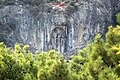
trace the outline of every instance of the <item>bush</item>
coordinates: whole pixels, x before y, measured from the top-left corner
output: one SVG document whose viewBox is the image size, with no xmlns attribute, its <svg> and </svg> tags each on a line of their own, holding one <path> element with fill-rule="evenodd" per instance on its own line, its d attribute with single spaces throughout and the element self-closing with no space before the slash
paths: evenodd
<svg viewBox="0 0 120 80">
<path fill-rule="evenodd" d="M 79 79 L 75 79 L 78 80 L 119 80 L 120 74 L 120 26 L 115 27 L 117 28 L 112 28 L 112 25 L 111 27 L 110 25 L 109 30 L 106 35 L 106 40 L 104 41 L 99 34 L 97 35 L 96 36 L 94 42 L 93 42 L 87 46 L 87 47 L 82 50 L 79 51 L 78 55 L 72 57 L 72 60 L 70 64 L 71 64 L 71 69 L 72 73 L 73 73 L 78 76 L 75 77 L 78 77 L 79 75 Z"/>
<path fill-rule="evenodd" d="M 0 43 L 0 80 L 10 79 L 15 80 L 30 80 L 28 79 L 33 80 L 62 80 L 60 79 L 65 80 L 69 80 L 69 76 L 68 76 L 69 74 L 68 65 L 66 61 L 60 53 L 56 52 L 53 50 L 52 50 L 48 52 L 44 52 L 40 54 L 37 53 L 33 54 L 29 51 L 26 49 L 30 47 L 27 45 L 24 46 L 20 45 L 17 44 L 14 49 L 7 48 L 4 44 L 5 43 Z"/>
<path fill-rule="evenodd" d="M 110 25 L 109 30 L 106 34 L 106 39 L 104 40 L 102 39 L 100 34 L 96 35 L 96 36 L 93 42 L 91 43 L 85 48 L 79 51 L 77 55 L 73 55 L 71 58 L 73 59 L 69 61 L 68 63 L 60 53 L 53 50 L 51 50 L 47 52 L 42 52 L 40 55 L 37 50 L 35 53 L 31 53 L 28 48 L 29 48 L 29 45 L 22 45 L 16 44 L 14 48 L 15 49 L 7 48 L 2 41 L 0 44 L 0 80 L 120 80 L 120 26 L 118 26 L 114 28 L 111 26 Z"/>
<path fill-rule="evenodd" d="M 116 13 L 117 20 L 116 18 L 117 22 L 118 23 L 120 24 L 120 11 L 117 15 Z"/>
</svg>

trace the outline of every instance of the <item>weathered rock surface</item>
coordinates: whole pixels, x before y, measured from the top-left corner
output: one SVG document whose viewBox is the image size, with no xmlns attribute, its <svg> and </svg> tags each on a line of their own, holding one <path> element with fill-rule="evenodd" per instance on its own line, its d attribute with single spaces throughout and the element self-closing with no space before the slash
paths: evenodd
<svg viewBox="0 0 120 80">
<path fill-rule="evenodd" d="M 91 42 L 96 34 L 99 33 L 103 34 L 104 38 L 104 34 L 107 30 L 107 26 L 113 24 L 112 19 L 111 17 L 116 10 L 120 9 L 120 0 L 78 0 L 77 5 L 73 5 L 77 2 L 70 2 L 65 7 L 64 11 L 57 9 L 53 10 L 51 6 L 46 5 L 46 4 L 43 0 L 39 0 L 39 2 L 30 2 L 35 0 L 11 0 L 7 2 L 4 2 L 4 0 L 1 0 L 0 5 L 0 40 L 5 42 L 8 46 L 12 46 L 16 43 L 19 43 L 28 44 L 34 48 L 39 50 L 40 52 L 43 51 L 47 51 L 51 49 L 54 49 L 63 53 L 65 54 L 63 55 L 69 56 L 75 52 L 76 52 L 76 50 L 81 48 L 85 46 L 90 42 Z"/>
</svg>

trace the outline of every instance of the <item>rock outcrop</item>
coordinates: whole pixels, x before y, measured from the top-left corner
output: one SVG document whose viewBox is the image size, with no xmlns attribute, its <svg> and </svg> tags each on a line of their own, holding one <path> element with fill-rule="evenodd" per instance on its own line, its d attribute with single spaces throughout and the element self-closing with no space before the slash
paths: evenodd
<svg viewBox="0 0 120 80">
<path fill-rule="evenodd" d="M 5 42 L 8 46 L 12 46 L 13 47 L 15 43 L 29 44 L 29 45 L 35 49 L 37 49 L 41 52 L 42 51 L 47 51 L 51 49 L 54 49 L 63 53 L 63 55 L 69 56 L 76 52 L 76 50 L 85 47 L 89 42 L 93 41 L 94 37 L 97 33 L 102 33 L 103 37 L 107 30 L 107 26 L 113 24 L 112 17 L 112 16 L 116 10 L 120 9 L 120 0 L 77 0 L 78 2 L 73 1 L 69 1 L 65 4 L 64 9 L 65 10 L 58 9 L 60 8 L 54 9 L 52 9 L 52 7 L 47 5 L 47 3 L 43 0 L 37 0 L 40 2 L 36 2 L 33 0 L 11 0 L 9 1 L 5 0 L 1 0 L 0 5 L 0 40 Z"/>
</svg>

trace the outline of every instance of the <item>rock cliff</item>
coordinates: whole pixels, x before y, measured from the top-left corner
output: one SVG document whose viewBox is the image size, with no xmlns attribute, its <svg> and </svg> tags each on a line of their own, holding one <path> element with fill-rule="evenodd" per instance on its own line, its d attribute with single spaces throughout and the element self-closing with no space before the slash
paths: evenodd
<svg viewBox="0 0 120 80">
<path fill-rule="evenodd" d="M 13 47 L 15 43 L 29 44 L 33 49 L 37 49 L 41 52 L 42 51 L 47 51 L 51 49 L 54 49 L 63 53 L 63 55 L 69 56 L 74 53 L 75 53 L 77 49 L 83 48 L 87 44 L 93 40 L 95 35 L 99 33 L 103 35 L 103 38 L 107 30 L 107 27 L 115 22 L 112 19 L 112 14 L 113 16 L 114 12 L 120 9 L 120 0 L 75 0 L 77 1 L 68 0 L 65 5 L 66 6 L 60 7 L 62 8 L 57 7 L 53 9 L 53 6 L 49 5 L 45 0 L 1 0 L 0 3 L 0 40 L 5 42 L 8 46 L 12 46 Z"/>
</svg>

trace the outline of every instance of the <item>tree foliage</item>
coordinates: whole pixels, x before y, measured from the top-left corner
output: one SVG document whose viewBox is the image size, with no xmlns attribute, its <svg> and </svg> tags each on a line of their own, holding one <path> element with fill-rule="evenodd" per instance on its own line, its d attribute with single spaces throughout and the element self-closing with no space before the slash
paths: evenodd
<svg viewBox="0 0 120 80">
<path fill-rule="evenodd" d="M 83 49 L 79 51 L 77 55 L 74 55 L 70 58 L 72 58 L 68 63 L 60 53 L 53 50 L 51 50 L 47 52 L 43 52 L 39 54 L 37 50 L 35 53 L 31 53 L 28 48 L 29 48 L 29 45 L 24 45 L 16 44 L 14 48 L 15 49 L 7 48 L 3 42 L 0 43 L 0 80 L 120 80 L 120 26 L 116 25 L 118 26 L 114 28 L 111 26 L 110 25 L 108 32 L 107 31 L 105 40 L 102 39 L 100 34 L 96 35 L 96 36 L 93 42 L 88 45 Z"/>
<path fill-rule="evenodd" d="M 96 35 L 94 42 L 90 43 L 87 47 L 82 50 L 79 51 L 78 55 L 72 57 L 72 60 L 70 64 L 71 64 L 71 69 L 73 73 L 74 71 L 75 75 L 74 77 L 78 77 L 79 75 L 79 79 L 76 80 L 119 80 L 120 78 L 120 26 L 118 26 L 114 28 L 113 29 L 111 25 L 109 28 L 109 30 L 106 34 L 106 40 L 103 40 L 100 35 L 101 34 Z M 77 61 L 77 65 L 76 63 Z"/>
<path fill-rule="evenodd" d="M 116 18 L 117 23 L 119 23 L 120 25 L 120 12 L 117 14 L 116 13 L 117 20 Z"/>
<path fill-rule="evenodd" d="M 106 34 L 106 39 L 104 40 L 102 39 L 100 34 L 96 35 L 96 36 L 93 42 L 91 43 L 85 48 L 79 51 L 77 55 L 73 55 L 71 58 L 73 59 L 69 62 L 68 63 L 60 53 L 53 50 L 51 50 L 47 52 L 43 52 L 39 54 L 37 50 L 35 53 L 32 53 L 28 50 L 29 46 L 27 45 L 22 45 L 16 44 L 14 49 L 8 48 L 7 48 L 2 41 L 0 44 L 0 79 L 3 80 L 9 79 L 14 80 L 119 80 L 120 78 L 120 26 L 118 26 L 114 28 L 111 26 L 110 25 L 109 30 Z"/>
<path fill-rule="evenodd" d="M 7 48 L 2 41 L 0 44 L 0 80 L 4 80 L 8 79 L 15 80 L 54 80 L 52 79 L 57 80 L 69 80 L 68 74 L 69 75 L 68 65 L 66 61 L 60 53 L 56 52 L 53 50 L 52 50 L 48 52 L 43 52 L 40 54 L 39 55 L 36 51 L 34 54 L 27 50 L 30 47 L 27 45 L 24 46 L 17 44 L 14 49 Z"/>
</svg>

